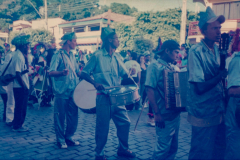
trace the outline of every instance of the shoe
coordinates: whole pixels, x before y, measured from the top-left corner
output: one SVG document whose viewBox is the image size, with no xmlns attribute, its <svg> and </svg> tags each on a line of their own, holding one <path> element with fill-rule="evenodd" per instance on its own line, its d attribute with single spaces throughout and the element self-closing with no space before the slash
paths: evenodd
<svg viewBox="0 0 240 160">
<path fill-rule="evenodd" d="M 68 148 L 67 144 L 64 142 L 57 142 L 57 144 L 60 149 L 64 149 Z"/>
<path fill-rule="evenodd" d="M 103 156 L 97 156 L 96 155 L 95 160 L 107 160 L 106 156 L 105 155 Z"/>
<path fill-rule="evenodd" d="M 24 127 L 19 127 L 21 128 L 15 129 L 13 128 L 12 130 L 16 132 L 24 132 L 28 131 L 28 128 Z"/>
<path fill-rule="evenodd" d="M 77 146 L 81 144 L 79 142 L 72 139 L 70 141 L 69 139 L 65 139 L 66 144 L 69 146 Z"/>
<path fill-rule="evenodd" d="M 136 156 L 136 154 L 129 150 L 125 150 L 123 151 L 119 151 L 117 152 L 118 156 L 126 157 L 131 158 L 135 158 Z"/>
<path fill-rule="evenodd" d="M 10 127 L 12 126 L 12 122 L 6 122 L 6 125 Z"/>
<path fill-rule="evenodd" d="M 146 104 L 145 102 L 144 108 L 147 108 L 148 106 L 147 102 Z"/>
<path fill-rule="evenodd" d="M 147 122 L 150 126 L 155 127 L 155 122 L 154 118 L 149 118 Z"/>
</svg>

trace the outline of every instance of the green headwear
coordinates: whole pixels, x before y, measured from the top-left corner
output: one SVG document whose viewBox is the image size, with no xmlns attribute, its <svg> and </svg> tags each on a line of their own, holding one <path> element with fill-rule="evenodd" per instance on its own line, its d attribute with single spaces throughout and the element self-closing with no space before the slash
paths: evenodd
<svg viewBox="0 0 240 160">
<path fill-rule="evenodd" d="M 103 29 L 102 27 L 101 34 L 101 38 L 104 43 L 105 40 L 110 34 L 115 33 L 115 29 L 113 29 L 109 27 L 104 27 Z"/>
<path fill-rule="evenodd" d="M 65 33 L 61 39 L 62 41 L 58 44 L 63 44 L 68 40 L 77 39 L 77 36 L 76 38 L 75 32 L 68 32 L 66 33 Z"/>
<path fill-rule="evenodd" d="M 11 43 L 16 46 L 29 44 L 30 42 L 29 41 L 30 35 L 26 35 L 25 33 L 22 33 L 13 38 L 13 41 L 12 39 Z"/>
<path fill-rule="evenodd" d="M 199 23 L 198 25 L 200 29 L 203 29 L 201 28 L 205 25 L 203 24 L 210 23 L 214 22 L 218 20 L 220 23 L 221 24 L 225 22 L 225 17 L 223 15 L 217 16 L 215 14 L 211 8 L 209 7 L 207 7 L 206 12 L 200 12 L 200 18 Z"/>
</svg>

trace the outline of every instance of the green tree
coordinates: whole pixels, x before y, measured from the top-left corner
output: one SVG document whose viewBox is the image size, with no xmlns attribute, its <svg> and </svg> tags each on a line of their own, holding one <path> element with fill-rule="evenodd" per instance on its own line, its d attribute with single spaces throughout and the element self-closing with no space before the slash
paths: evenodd
<svg viewBox="0 0 240 160">
<path fill-rule="evenodd" d="M 31 47 L 32 47 L 38 43 L 39 42 L 44 42 L 50 44 L 54 43 L 55 41 L 55 39 L 52 33 L 43 29 L 24 29 L 19 32 L 17 31 L 13 32 L 11 32 L 10 31 L 9 42 L 11 42 L 13 38 L 17 35 L 21 33 L 29 34 L 30 36 Z"/>
<path fill-rule="evenodd" d="M 138 13 L 136 17 L 136 21 L 132 24 L 123 24 L 115 23 L 114 26 L 115 27 L 119 37 L 120 45 L 118 49 L 121 50 L 135 49 L 136 51 L 136 48 L 134 48 L 135 40 L 142 37 L 144 39 L 146 39 L 152 41 L 154 46 L 156 47 L 157 45 L 158 37 L 161 37 L 162 41 L 167 41 L 165 40 L 171 39 L 175 40 L 179 42 L 180 38 L 181 15 L 181 10 L 182 9 L 179 8 L 175 9 L 170 9 L 160 12 L 142 12 Z M 187 12 L 187 29 L 190 21 L 197 21 L 199 17 L 198 15 L 192 12 Z M 146 50 L 148 49 L 144 49 L 142 50 Z"/>
<path fill-rule="evenodd" d="M 120 14 L 128 15 L 132 15 L 133 13 L 138 11 L 135 7 L 131 8 L 126 4 L 116 3 L 111 3 L 110 8 L 112 11 L 112 12 Z"/>
</svg>

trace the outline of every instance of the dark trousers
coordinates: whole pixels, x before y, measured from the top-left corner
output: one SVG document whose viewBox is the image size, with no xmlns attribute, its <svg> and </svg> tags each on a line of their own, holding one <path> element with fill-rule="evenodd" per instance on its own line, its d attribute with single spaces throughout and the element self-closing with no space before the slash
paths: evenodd
<svg viewBox="0 0 240 160">
<path fill-rule="evenodd" d="M 28 91 L 30 90 L 25 90 L 22 88 L 13 88 L 15 103 L 14 115 L 13 124 L 13 129 L 16 129 L 21 128 L 25 120 L 27 109 L 28 95 Z"/>
<path fill-rule="evenodd" d="M 7 94 L 1 94 L 1 97 L 3 101 L 4 107 L 3 117 L 3 121 L 6 121 L 6 114 L 7 100 Z"/>
</svg>

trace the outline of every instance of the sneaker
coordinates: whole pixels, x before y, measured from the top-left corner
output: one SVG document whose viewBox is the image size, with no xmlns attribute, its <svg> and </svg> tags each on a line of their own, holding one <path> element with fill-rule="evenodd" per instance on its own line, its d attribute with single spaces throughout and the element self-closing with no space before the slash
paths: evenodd
<svg viewBox="0 0 240 160">
<path fill-rule="evenodd" d="M 68 140 L 70 139 L 65 139 L 66 144 L 69 146 L 77 146 L 81 144 L 79 142 L 72 139 Z"/>
<path fill-rule="evenodd" d="M 6 125 L 10 127 L 12 126 L 12 122 L 6 122 Z"/>
<path fill-rule="evenodd" d="M 12 130 L 16 132 L 24 132 L 28 131 L 28 128 L 24 127 L 19 127 L 21 128 L 15 129 L 13 128 Z"/>
<path fill-rule="evenodd" d="M 148 104 L 146 102 L 144 105 L 144 108 L 147 108 L 148 106 Z"/>
<path fill-rule="evenodd" d="M 147 122 L 150 126 L 155 127 L 155 122 L 154 118 L 149 118 Z"/>
<path fill-rule="evenodd" d="M 106 156 L 105 155 L 103 156 L 95 156 L 95 160 L 107 160 Z"/>
<path fill-rule="evenodd" d="M 131 158 L 135 158 L 136 156 L 137 155 L 129 150 L 125 150 L 123 151 L 119 151 L 117 152 L 118 156 L 126 157 Z"/>
<path fill-rule="evenodd" d="M 58 147 L 61 149 L 66 149 L 68 147 L 66 143 L 64 142 L 57 142 Z"/>
</svg>

